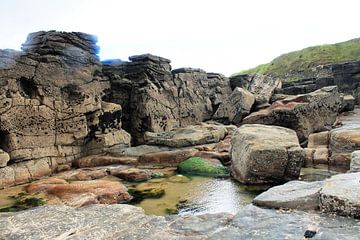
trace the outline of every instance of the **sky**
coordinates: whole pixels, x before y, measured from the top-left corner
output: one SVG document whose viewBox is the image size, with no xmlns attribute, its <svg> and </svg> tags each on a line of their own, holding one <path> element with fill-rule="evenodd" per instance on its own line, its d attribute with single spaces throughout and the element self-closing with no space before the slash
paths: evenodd
<svg viewBox="0 0 360 240">
<path fill-rule="evenodd" d="M 172 68 L 186 67 L 201 68 L 209 72 L 218 72 L 228 76 L 236 72 L 267 62 L 284 53 L 315 45 L 345 41 L 360 36 L 360 0 L 216 0 L 62 0 L 0 0 L 0 49 L 9 48 L 19 50 L 28 33 L 42 30 L 79 31 L 98 35 L 98 44 L 101 48 L 99 56 L 102 60 L 117 58 L 127 60 L 129 56 L 146 53 L 162 56 L 171 60 Z"/>
</svg>

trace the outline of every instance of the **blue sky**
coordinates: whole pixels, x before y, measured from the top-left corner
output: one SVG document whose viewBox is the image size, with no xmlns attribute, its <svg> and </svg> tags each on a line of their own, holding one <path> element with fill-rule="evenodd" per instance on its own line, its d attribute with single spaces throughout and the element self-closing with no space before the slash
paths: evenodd
<svg viewBox="0 0 360 240">
<path fill-rule="evenodd" d="M 101 48 L 100 55 L 101 59 L 116 58 L 126 60 L 129 56 L 144 53 L 150 53 L 171 59 L 173 68 L 184 67 L 201 68 L 210 72 L 219 72 L 226 75 L 264 63 L 283 53 L 313 45 L 343 41 L 360 36 L 360 13 L 360 0 L 344 0 L 340 1 L 328 0 L 223 0 L 219 1 L 205 0 L 83 0 L 0 0 L 1 13 L 0 18 L 0 48 L 20 49 L 21 44 L 25 41 L 27 33 L 42 30 L 79 31 L 95 34 L 99 39 L 98 43 Z"/>
</svg>

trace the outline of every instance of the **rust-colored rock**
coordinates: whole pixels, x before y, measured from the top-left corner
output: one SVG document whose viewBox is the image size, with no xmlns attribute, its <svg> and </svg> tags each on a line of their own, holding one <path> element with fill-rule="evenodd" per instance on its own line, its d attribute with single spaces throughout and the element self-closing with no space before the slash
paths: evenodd
<svg viewBox="0 0 360 240">
<path fill-rule="evenodd" d="M 154 164 L 155 163 L 159 164 L 176 165 L 182 161 L 186 159 L 195 155 L 198 151 L 199 150 L 194 149 L 191 149 L 187 150 L 180 150 L 168 151 L 152 153 L 145 154 L 139 157 L 139 163 L 150 163 Z"/>
<path fill-rule="evenodd" d="M 93 156 L 89 156 L 75 160 L 74 163 L 75 166 L 80 168 L 89 167 L 103 166 L 115 164 L 135 164 L 139 161 L 137 157 L 121 156 L 116 157 L 112 156 L 100 155 L 91 155 Z"/>
</svg>

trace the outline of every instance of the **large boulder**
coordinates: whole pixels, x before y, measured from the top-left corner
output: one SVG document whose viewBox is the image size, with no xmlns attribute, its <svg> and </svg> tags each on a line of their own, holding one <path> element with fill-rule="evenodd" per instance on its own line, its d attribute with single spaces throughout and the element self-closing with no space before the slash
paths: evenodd
<svg viewBox="0 0 360 240">
<path fill-rule="evenodd" d="M 240 127 L 232 136 L 231 162 L 232 162 L 231 168 L 232 176 L 237 180 L 243 183 L 250 184 L 275 183 L 288 181 L 299 177 L 301 167 L 304 160 L 304 151 L 300 146 L 296 134 L 293 130 L 276 126 L 269 126 L 257 124 L 247 124 Z"/>
<path fill-rule="evenodd" d="M 229 123 L 238 124 L 240 123 L 242 119 L 250 113 L 252 105 L 254 104 L 255 100 L 254 96 L 248 91 L 244 89 L 237 87 L 232 93 L 219 107 L 213 116 L 213 119 L 219 121 L 229 124 Z"/>
<path fill-rule="evenodd" d="M 329 87 L 325 87 L 314 92 L 307 94 L 293 96 L 289 96 L 281 100 L 275 102 L 268 108 L 255 112 L 244 118 L 243 123 L 247 124 L 251 123 L 271 125 L 276 125 L 290 128 L 295 130 L 301 142 L 306 140 L 311 133 L 321 131 L 332 126 L 336 120 L 340 105 L 340 95 L 336 86 L 331 86 Z"/>
</svg>

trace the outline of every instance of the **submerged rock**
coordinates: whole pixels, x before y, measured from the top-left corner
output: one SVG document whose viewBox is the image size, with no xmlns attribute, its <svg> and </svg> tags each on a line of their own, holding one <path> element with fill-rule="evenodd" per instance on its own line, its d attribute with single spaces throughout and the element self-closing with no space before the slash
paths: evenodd
<svg viewBox="0 0 360 240">
<path fill-rule="evenodd" d="M 243 183 L 248 184 L 276 183 L 288 181 L 299 177 L 301 167 L 304 160 L 304 151 L 300 146 L 295 132 L 293 130 L 281 127 L 255 124 L 248 124 L 242 126 L 233 134 L 232 139 L 231 162 L 232 162 L 231 169 L 232 176 L 237 180 Z"/>
</svg>

